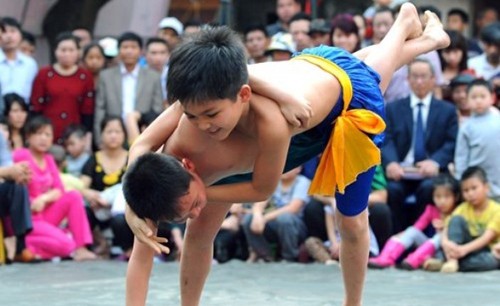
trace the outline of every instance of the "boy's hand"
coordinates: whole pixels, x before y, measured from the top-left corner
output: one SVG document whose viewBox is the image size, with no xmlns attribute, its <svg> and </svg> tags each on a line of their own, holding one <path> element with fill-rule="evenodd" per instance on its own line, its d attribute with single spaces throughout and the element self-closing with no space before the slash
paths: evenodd
<svg viewBox="0 0 500 306">
<path fill-rule="evenodd" d="M 153 229 L 156 229 L 156 227 L 151 220 L 145 220 L 138 217 L 127 205 L 126 207 L 125 214 L 126 220 L 130 228 L 139 241 L 140 241 L 148 246 L 152 249 L 158 254 L 164 253 L 166 254 L 170 253 L 170 249 L 162 244 L 168 242 L 167 238 L 155 236 Z"/>
<path fill-rule="evenodd" d="M 257 234 L 262 234 L 264 231 L 266 222 L 262 214 L 256 213 L 254 213 L 252 219 L 250 227 L 252 233 Z"/>
<path fill-rule="evenodd" d="M 289 123 L 293 126 L 299 128 L 307 128 L 310 120 L 313 114 L 311 104 L 310 106 L 309 101 L 305 100 L 294 99 L 287 103 L 280 106 L 281 111 L 284 116 Z"/>
<path fill-rule="evenodd" d="M 444 228 L 444 224 L 443 220 L 439 219 L 433 219 L 432 222 L 433 227 L 438 231 L 440 231 Z"/>
</svg>

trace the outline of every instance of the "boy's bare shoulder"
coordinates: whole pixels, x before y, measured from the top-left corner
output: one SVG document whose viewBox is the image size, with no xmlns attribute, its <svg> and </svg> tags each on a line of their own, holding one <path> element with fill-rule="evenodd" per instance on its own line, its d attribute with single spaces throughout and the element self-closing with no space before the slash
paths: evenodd
<svg viewBox="0 0 500 306">
<path fill-rule="evenodd" d="M 251 101 L 251 109 L 253 112 L 253 119 L 257 134 L 259 138 L 268 137 L 272 138 L 277 137 L 290 137 L 292 134 L 292 128 L 287 121 L 281 111 L 278 104 L 274 101 L 266 97 L 253 93 Z"/>
</svg>

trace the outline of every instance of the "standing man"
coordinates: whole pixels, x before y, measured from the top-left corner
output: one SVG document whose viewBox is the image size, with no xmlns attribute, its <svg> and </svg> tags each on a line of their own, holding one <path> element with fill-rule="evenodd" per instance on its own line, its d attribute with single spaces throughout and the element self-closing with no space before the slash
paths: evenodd
<svg viewBox="0 0 500 306">
<path fill-rule="evenodd" d="M 20 44 L 22 40 L 22 32 L 20 24 L 14 18 L 8 17 L 4 17 L 0 22 L 0 39 L 1 43 L 0 58 L 0 86 L 2 95 L 9 93 L 16 93 L 23 97 L 25 101 L 29 101 L 31 94 L 33 81 L 38 71 L 38 67 L 34 59 L 23 54 L 19 49 Z M 0 103 L 0 113 L 3 113 L 4 107 L 3 100 Z"/>
<path fill-rule="evenodd" d="M 148 68 L 152 69 L 161 75 L 161 83 L 162 97 L 165 102 L 167 99 L 167 95 L 166 84 L 168 69 L 168 62 L 170 55 L 169 49 L 167 43 L 164 39 L 158 38 L 150 38 L 146 44 L 146 60 Z"/>
<path fill-rule="evenodd" d="M 96 140 L 96 144 L 99 144 L 100 127 L 103 119 L 109 115 L 115 115 L 120 116 L 125 119 L 129 114 L 135 111 L 140 114 L 144 114 L 154 112 L 159 114 L 163 109 L 163 103 L 160 79 L 160 75 L 156 72 L 148 68 L 141 67 L 138 63 L 141 54 L 142 46 L 142 40 L 137 34 L 130 32 L 126 32 L 119 37 L 118 41 L 119 57 L 121 62 L 118 66 L 101 71 L 99 82 L 99 90 L 97 95 L 96 104 L 94 128 L 94 136 Z"/>
<path fill-rule="evenodd" d="M 417 217 L 421 215 L 426 204 L 432 202 L 432 178 L 436 176 L 441 172 L 448 172 L 448 166 L 453 160 L 458 127 L 457 114 L 454 106 L 447 102 L 434 98 L 432 91 L 435 85 L 435 75 L 432 64 L 426 59 L 419 58 L 408 64 L 408 80 L 411 90 L 410 96 L 387 105 L 386 112 L 386 139 L 382 149 L 382 163 L 388 179 L 388 203 L 393 213 L 394 221 L 394 232 L 399 232 L 415 222 Z M 409 200 L 408 196 L 415 196 L 414 209 L 409 209 L 410 205 L 405 205 Z"/>
<path fill-rule="evenodd" d="M 289 24 L 290 21 L 293 16 L 301 11 L 301 1 L 297 0 L 276 0 L 276 12 L 278 19 L 275 24 L 268 25 L 266 29 L 269 36 L 273 36 L 279 32 L 288 32 Z"/>
</svg>

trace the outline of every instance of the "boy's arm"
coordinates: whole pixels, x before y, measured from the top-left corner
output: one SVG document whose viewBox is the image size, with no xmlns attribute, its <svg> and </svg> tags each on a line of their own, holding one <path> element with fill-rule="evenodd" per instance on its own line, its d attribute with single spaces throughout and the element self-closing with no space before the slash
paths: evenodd
<svg viewBox="0 0 500 306">
<path fill-rule="evenodd" d="M 290 124 L 296 127 L 307 127 L 312 116 L 312 109 L 309 101 L 303 99 L 301 95 L 295 95 L 283 88 L 279 82 L 272 82 L 275 80 L 269 78 L 269 70 L 275 70 L 273 65 L 248 65 L 249 77 L 249 84 L 253 91 L 274 101 L 279 105 L 282 113 Z"/>
<path fill-rule="evenodd" d="M 484 233 L 480 236 L 473 240 L 467 243 L 460 246 L 458 254 L 456 254 L 458 259 L 462 258 L 473 252 L 481 249 L 485 247 L 495 239 L 497 235 L 497 233 L 491 229 L 486 229 Z"/>
<path fill-rule="evenodd" d="M 209 202 L 228 203 L 234 203 L 264 201 L 270 198 L 277 186 L 285 165 L 286 158 L 291 136 L 291 129 L 283 116 L 271 116 L 272 118 L 263 119 L 258 125 L 258 129 L 257 134 L 259 138 L 258 143 L 259 149 L 254 166 L 252 180 L 251 182 L 213 186 L 207 188 L 207 197 Z M 271 105 L 267 106 L 271 106 L 269 112 L 271 114 L 273 110 Z"/>
<path fill-rule="evenodd" d="M 152 270 L 154 251 L 150 248 L 136 239 L 134 241 L 133 250 L 128 264 L 126 280 L 126 305 L 129 306 L 145 305 L 147 294 L 150 274 Z"/>
<path fill-rule="evenodd" d="M 146 153 L 158 150 L 169 138 L 175 130 L 182 115 L 183 111 L 179 102 L 176 102 L 168 108 L 157 118 L 151 124 L 137 139 L 132 146 L 129 152 L 128 166 L 140 156 Z M 130 228 L 138 240 L 144 243 L 158 253 L 164 252 L 169 253 L 168 249 L 160 243 L 166 240 L 155 236 L 144 220 L 140 218 L 130 209 L 129 205 L 126 205 L 125 214 L 126 220 Z"/>
</svg>

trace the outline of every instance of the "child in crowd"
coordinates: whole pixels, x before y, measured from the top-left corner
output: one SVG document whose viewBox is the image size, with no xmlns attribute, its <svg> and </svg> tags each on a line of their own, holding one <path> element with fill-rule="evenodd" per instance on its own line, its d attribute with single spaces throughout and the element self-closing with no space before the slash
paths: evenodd
<svg viewBox="0 0 500 306">
<path fill-rule="evenodd" d="M 434 180 L 433 199 L 433 204 L 427 205 L 424 212 L 412 227 L 411 226 L 402 233 L 394 236 L 386 243 L 380 255 L 369 260 L 368 266 L 371 268 L 381 269 L 394 266 L 396 262 L 405 251 L 416 245 L 417 249 L 406 257 L 403 261 L 401 267 L 408 270 L 418 269 L 427 259 L 433 256 L 436 251 L 440 246 L 441 234 L 445 220 L 452 212 L 459 200 L 459 189 L 458 182 L 450 176 L 444 174 L 439 176 Z M 431 239 L 423 232 L 431 225 L 437 232 Z"/>
<path fill-rule="evenodd" d="M 459 271 L 465 272 L 480 271 L 487 271 L 497 269 L 500 265 L 500 260 L 494 256 L 491 250 L 500 240 L 500 205 L 496 202 L 488 198 L 489 187 L 486 172 L 479 167 L 470 167 L 462 173 L 461 184 L 462 194 L 465 201 L 456 208 L 446 225 L 442 238 L 442 245 L 447 260 L 441 268 L 441 272 L 448 273 L 453 273 Z"/>
<path fill-rule="evenodd" d="M 51 122 L 47 117 L 37 116 L 28 122 L 26 129 L 28 148 L 19 149 L 14 152 L 13 157 L 15 162 L 26 161 L 31 169 L 32 175 L 28 185 L 32 213 L 33 229 L 27 236 L 27 245 L 30 250 L 42 259 L 51 259 L 55 257 L 63 257 L 72 256 L 76 261 L 95 259 L 95 254 L 86 249 L 86 245 L 92 244 L 92 238 L 88 221 L 85 213 L 83 199 L 79 193 L 74 191 L 68 192 L 64 190 L 54 158 L 48 153 L 53 141 L 53 131 Z M 71 236 L 59 226 L 64 218 L 68 223 L 68 230 Z"/>
<path fill-rule="evenodd" d="M 54 145 L 50 148 L 49 152 L 54 159 L 58 168 L 62 183 L 63 183 L 64 189 L 69 191 L 74 190 L 81 192 L 84 188 L 83 182 L 80 178 L 68 173 L 65 173 L 66 165 L 67 167 L 66 152 L 63 146 L 58 145 Z"/>
<path fill-rule="evenodd" d="M 80 125 L 71 125 L 65 130 L 63 138 L 64 140 L 64 145 L 67 153 L 66 162 L 66 172 L 76 177 L 80 177 L 82 173 L 82 170 L 90 155 L 86 149 L 87 142 L 86 135 L 87 132 L 84 126 Z"/>
<path fill-rule="evenodd" d="M 459 131 L 457 138 L 455 153 L 455 160 L 456 178 L 460 177 L 467 168 L 473 166 L 478 166 L 485 170 L 489 179 L 489 183 L 490 196 L 496 201 L 500 201 L 500 160 L 500 142 L 498 138 L 500 134 L 500 113 L 497 109 L 493 107 L 494 99 L 494 94 L 489 83 L 482 79 L 478 79 L 469 84 L 468 89 L 467 98 L 472 110 L 473 115 L 467 120 Z"/>
</svg>

